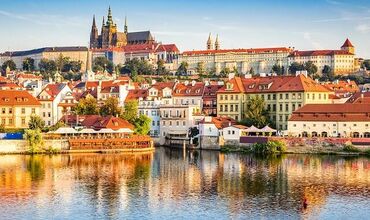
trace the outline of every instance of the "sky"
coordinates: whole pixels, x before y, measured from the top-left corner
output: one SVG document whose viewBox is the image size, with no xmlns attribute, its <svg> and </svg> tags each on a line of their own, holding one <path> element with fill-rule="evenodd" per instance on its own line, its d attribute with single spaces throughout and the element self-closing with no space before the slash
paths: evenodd
<svg viewBox="0 0 370 220">
<path fill-rule="evenodd" d="M 293 47 L 300 50 L 323 49 L 339 49 L 347 37 L 355 44 L 357 57 L 370 58 L 370 0 L 261 0 L 257 1 L 241 0 L 174 0 L 170 1 L 150 0 L 131 1 L 123 0 L 112 1 L 99 0 L 0 0 L 0 52 L 12 50 L 23 50 L 51 46 L 88 46 L 93 14 L 97 17 L 97 25 L 100 31 L 102 17 L 107 15 L 108 6 L 111 6 L 114 20 L 117 24 L 119 31 L 123 31 L 124 17 L 128 16 L 128 31 L 150 30 L 158 41 L 165 43 L 175 43 L 181 51 L 205 49 L 206 41 L 210 32 L 214 38 L 218 33 L 222 48 Z"/>
</svg>

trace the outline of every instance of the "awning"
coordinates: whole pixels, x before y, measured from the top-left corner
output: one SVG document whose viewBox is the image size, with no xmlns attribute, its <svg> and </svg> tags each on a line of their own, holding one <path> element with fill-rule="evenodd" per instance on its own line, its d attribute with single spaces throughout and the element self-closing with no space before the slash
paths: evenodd
<svg viewBox="0 0 370 220">
<path fill-rule="evenodd" d="M 252 126 L 244 130 L 246 132 L 257 132 L 255 133 L 259 132 L 262 132 L 261 129 L 259 129 L 256 127 L 252 125 Z"/>
<path fill-rule="evenodd" d="M 271 132 L 272 133 L 278 131 L 274 129 L 273 129 L 266 125 L 264 128 L 260 129 L 261 132 Z"/>
</svg>

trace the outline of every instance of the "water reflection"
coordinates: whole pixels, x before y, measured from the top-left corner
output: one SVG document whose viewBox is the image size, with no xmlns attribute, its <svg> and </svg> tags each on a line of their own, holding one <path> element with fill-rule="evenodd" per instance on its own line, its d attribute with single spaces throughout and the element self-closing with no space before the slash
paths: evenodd
<svg viewBox="0 0 370 220">
<path fill-rule="evenodd" d="M 169 218 L 258 218 L 262 217 L 277 218 L 349 218 L 367 218 L 366 210 L 370 203 L 370 160 L 366 158 L 349 158 L 334 156 L 281 155 L 264 158 L 249 155 L 231 154 L 222 154 L 211 151 L 188 151 L 158 148 L 155 153 L 141 154 L 79 154 L 46 156 L 42 155 L 31 156 L 15 155 L 0 156 L 0 219 L 7 219 L 11 218 L 22 219 L 32 216 L 36 218 L 72 218 L 76 219 L 97 218 L 141 218 L 148 219 L 164 217 Z M 308 202 L 308 209 L 303 209 L 302 202 L 305 198 Z"/>
</svg>

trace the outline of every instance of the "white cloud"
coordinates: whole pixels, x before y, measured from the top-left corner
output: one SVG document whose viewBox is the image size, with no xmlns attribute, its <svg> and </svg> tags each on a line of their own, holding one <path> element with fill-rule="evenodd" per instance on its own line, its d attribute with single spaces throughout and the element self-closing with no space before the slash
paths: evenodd
<svg viewBox="0 0 370 220">
<path fill-rule="evenodd" d="M 314 48 L 314 49 L 318 49 L 322 48 L 320 44 L 312 38 L 312 34 L 308 32 L 304 32 L 303 34 L 303 38 L 309 42 Z"/>
<path fill-rule="evenodd" d="M 366 33 L 370 32 L 370 25 L 368 24 L 361 24 L 357 26 L 356 25 L 356 30 L 362 33 Z"/>
</svg>

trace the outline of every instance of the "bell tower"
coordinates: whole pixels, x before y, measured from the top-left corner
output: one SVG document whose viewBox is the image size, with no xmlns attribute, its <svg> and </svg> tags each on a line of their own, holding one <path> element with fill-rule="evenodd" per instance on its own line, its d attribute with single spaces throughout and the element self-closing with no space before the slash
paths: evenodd
<svg viewBox="0 0 370 220">
<path fill-rule="evenodd" d="M 90 35 L 90 48 L 97 48 L 98 46 L 98 30 L 96 26 L 95 18 L 95 14 L 93 17 L 93 21 Z"/>
<path fill-rule="evenodd" d="M 213 44 L 211 36 L 211 34 L 210 32 L 207 42 L 207 50 L 213 50 Z"/>
</svg>

